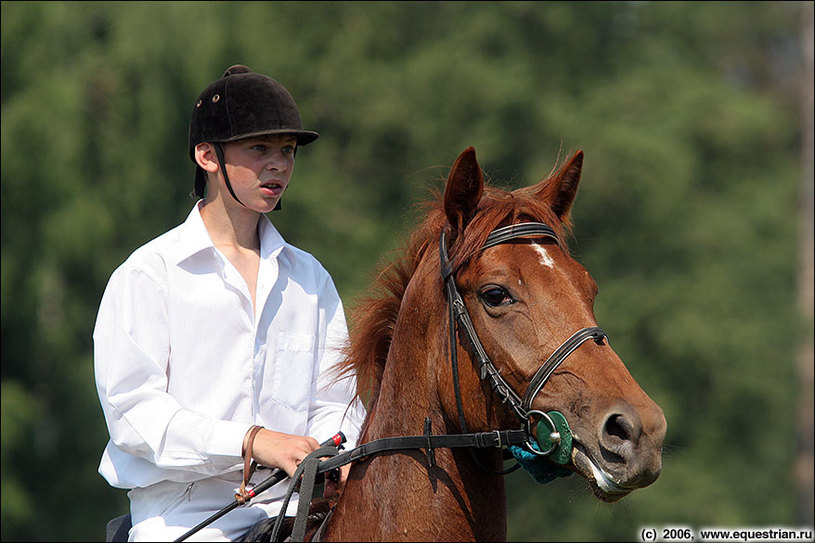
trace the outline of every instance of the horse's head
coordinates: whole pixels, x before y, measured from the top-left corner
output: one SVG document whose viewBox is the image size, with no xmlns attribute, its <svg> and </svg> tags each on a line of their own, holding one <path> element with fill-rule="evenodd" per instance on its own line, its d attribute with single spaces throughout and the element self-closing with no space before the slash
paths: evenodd
<svg viewBox="0 0 815 543">
<path fill-rule="evenodd" d="M 472 147 L 461 154 L 449 173 L 443 204 L 447 222 L 445 233 L 451 271 L 478 338 L 501 377 L 519 399 L 529 395 L 525 411 L 545 413 L 555 410 L 563 414 L 573 434 L 574 447 L 566 466 L 587 478 L 598 498 L 614 502 L 633 490 L 653 483 L 661 472 L 661 451 L 667 425 L 662 411 L 637 384 L 601 332 L 579 342 L 552 366 L 551 356 L 579 330 L 597 330 L 593 306 L 598 287 L 588 272 L 567 252 L 564 237 L 581 173 L 583 154 L 578 152 L 555 174 L 537 185 L 509 192 L 486 188 Z M 495 400 L 497 394 L 480 379 L 477 355 L 461 339 L 459 374 L 470 430 L 493 430 L 496 424 L 518 426 L 518 417 L 503 403 Z M 506 237 L 491 245 L 487 237 L 498 228 L 519 223 L 542 223 L 551 228 L 551 234 L 533 228 L 529 234 Z M 453 421 L 457 410 L 452 395 L 442 400 Z M 542 376 L 539 370 L 549 360 L 551 376 Z"/>
</svg>

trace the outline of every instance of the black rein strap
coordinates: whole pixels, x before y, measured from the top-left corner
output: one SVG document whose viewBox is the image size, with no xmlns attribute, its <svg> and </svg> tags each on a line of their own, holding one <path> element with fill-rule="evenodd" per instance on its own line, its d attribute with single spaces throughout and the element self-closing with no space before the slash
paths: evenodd
<svg viewBox="0 0 815 543">
<path fill-rule="evenodd" d="M 337 453 L 337 448 L 323 447 L 312 452 L 300 463 L 292 478 L 292 483 L 286 494 L 280 511 L 272 529 L 271 541 L 276 541 L 291 497 L 296 490 L 299 480 L 300 496 L 291 541 L 303 541 L 306 528 L 306 521 L 317 475 L 328 472 L 350 463 L 364 460 L 370 456 L 389 451 L 425 449 L 429 470 L 434 465 L 432 450 L 438 448 L 499 448 L 512 445 L 521 445 L 528 440 L 527 429 L 507 430 L 466 434 L 440 435 L 430 435 L 430 424 L 425 424 L 425 435 L 420 435 L 383 438 L 371 441 L 344 453 Z M 330 457 L 324 460 L 319 458 Z"/>
<path fill-rule="evenodd" d="M 522 445 L 528 438 L 527 429 L 497 430 L 488 432 L 436 435 L 429 434 L 408 436 L 380 438 L 358 446 L 353 449 L 321 462 L 318 473 L 326 472 L 349 463 L 363 460 L 370 456 L 389 451 L 402 450 L 419 450 L 423 449 L 427 451 L 438 448 L 499 448 L 512 445 Z"/>
</svg>

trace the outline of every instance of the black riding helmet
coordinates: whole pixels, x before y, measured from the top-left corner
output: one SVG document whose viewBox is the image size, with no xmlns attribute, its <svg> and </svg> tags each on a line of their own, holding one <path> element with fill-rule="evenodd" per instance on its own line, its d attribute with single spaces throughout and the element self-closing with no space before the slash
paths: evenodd
<svg viewBox="0 0 815 543">
<path fill-rule="evenodd" d="M 245 65 L 233 65 L 226 70 L 221 78 L 204 89 L 198 98 L 192 112 L 189 131 L 189 154 L 195 165 L 195 146 L 206 141 L 213 144 L 228 188 L 234 199 L 243 205 L 234 193 L 226 173 L 222 143 L 234 141 L 248 137 L 271 134 L 291 134 L 296 137 L 298 146 L 307 145 L 318 138 L 318 132 L 304 130 L 297 107 L 291 95 L 283 85 L 268 76 L 253 72 Z M 206 183 L 206 174 L 200 167 L 196 167 L 195 195 L 203 199 Z"/>
</svg>

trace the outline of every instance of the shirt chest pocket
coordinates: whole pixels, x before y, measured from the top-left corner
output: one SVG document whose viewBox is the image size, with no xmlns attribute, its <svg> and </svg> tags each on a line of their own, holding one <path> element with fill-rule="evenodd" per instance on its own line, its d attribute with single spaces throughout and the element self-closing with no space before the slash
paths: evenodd
<svg viewBox="0 0 815 543">
<path fill-rule="evenodd" d="M 273 397 L 279 403 L 292 410 L 300 412 L 307 411 L 312 391 L 312 383 L 315 361 L 315 339 L 314 335 L 296 334 L 285 332 L 279 332 L 277 339 L 277 346 L 272 363 L 274 367 L 273 376 Z"/>
</svg>

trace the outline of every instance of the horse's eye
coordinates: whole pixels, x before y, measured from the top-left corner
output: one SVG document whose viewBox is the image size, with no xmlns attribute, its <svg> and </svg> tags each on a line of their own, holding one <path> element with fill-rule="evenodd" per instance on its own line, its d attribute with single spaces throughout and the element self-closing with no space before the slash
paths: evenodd
<svg viewBox="0 0 815 543">
<path fill-rule="evenodd" d="M 482 300 L 490 307 L 495 307 L 513 303 L 514 301 L 506 289 L 495 286 L 490 286 L 482 291 L 480 295 Z"/>
</svg>

